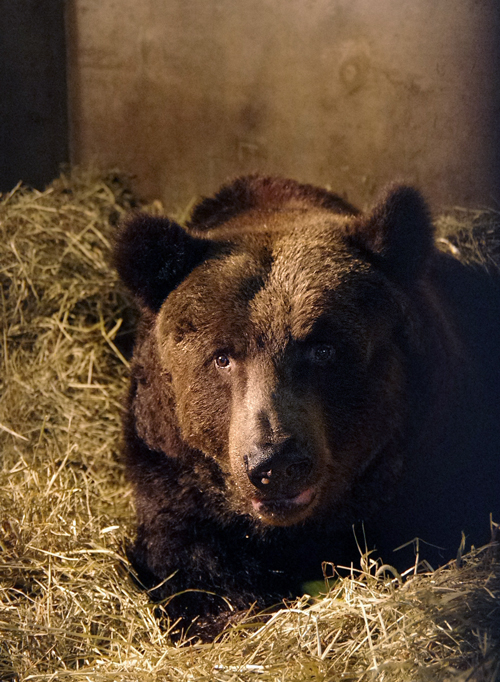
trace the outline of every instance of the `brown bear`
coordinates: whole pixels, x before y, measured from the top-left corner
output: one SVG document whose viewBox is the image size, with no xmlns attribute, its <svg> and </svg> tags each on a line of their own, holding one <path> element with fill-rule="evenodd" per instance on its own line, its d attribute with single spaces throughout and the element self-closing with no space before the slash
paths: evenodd
<svg viewBox="0 0 500 682">
<path fill-rule="evenodd" d="M 238 179 L 198 205 L 185 228 L 164 217 L 136 214 L 127 221 L 116 240 L 116 264 L 122 279 L 137 298 L 141 311 L 124 426 L 127 467 L 135 490 L 139 529 L 130 556 L 139 580 L 156 600 L 164 600 L 168 614 L 187 623 L 197 616 L 213 616 L 231 607 L 266 606 L 300 593 L 304 583 L 322 577 L 322 563 L 360 564 L 352 525 L 362 542 L 389 563 L 407 568 L 413 562 L 411 541 L 420 537 L 419 556 L 435 566 L 455 556 L 463 530 L 475 544 L 489 540 L 489 514 L 500 519 L 500 277 L 495 263 L 465 263 L 437 249 L 429 212 L 419 192 L 407 186 L 393 186 L 369 214 L 363 214 L 331 192 L 289 180 L 252 176 Z M 410 546 L 393 554 L 393 550 L 410 541 Z"/>
</svg>

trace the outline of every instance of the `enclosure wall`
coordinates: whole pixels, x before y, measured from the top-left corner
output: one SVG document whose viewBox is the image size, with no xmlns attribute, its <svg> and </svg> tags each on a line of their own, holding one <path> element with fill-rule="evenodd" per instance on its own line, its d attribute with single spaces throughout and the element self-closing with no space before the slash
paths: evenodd
<svg viewBox="0 0 500 682">
<path fill-rule="evenodd" d="M 500 165 L 499 113 L 500 109 L 500 3 L 496 0 L 411 0 L 140 0 L 73 0 L 68 9 L 72 127 L 72 157 L 75 162 L 114 164 L 137 176 L 137 186 L 144 195 L 162 198 L 169 209 L 185 207 L 199 193 L 210 193 L 229 176 L 255 171 L 288 175 L 297 179 L 330 186 L 360 205 L 368 204 L 384 184 L 400 177 L 420 185 L 435 205 L 498 205 Z"/>
</svg>

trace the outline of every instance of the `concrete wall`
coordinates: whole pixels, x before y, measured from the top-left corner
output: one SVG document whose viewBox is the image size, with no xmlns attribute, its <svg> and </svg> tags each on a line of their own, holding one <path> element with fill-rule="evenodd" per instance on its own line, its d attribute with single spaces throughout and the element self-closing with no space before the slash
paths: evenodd
<svg viewBox="0 0 500 682">
<path fill-rule="evenodd" d="M 137 187 L 146 197 L 161 197 L 169 210 L 185 207 L 196 195 L 211 193 L 228 177 L 254 171 L 281 174 L 331 187 L 359 205 L 367 205 L 383 184 L 399 176 L 419 185 L 436 205 L 498 205 L 500 169 L 500 2 L 493 0 L 237 0 L 72 0 L 68 10 L 72 160 L 116 165 L 137 175 Z"/>
</svg>

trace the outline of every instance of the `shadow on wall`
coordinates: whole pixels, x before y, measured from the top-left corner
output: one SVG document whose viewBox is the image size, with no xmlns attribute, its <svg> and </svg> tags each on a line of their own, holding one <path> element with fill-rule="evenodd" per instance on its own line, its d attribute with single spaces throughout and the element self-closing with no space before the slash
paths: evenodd
<svg viewBox="0 0 500 682">
<path fill-rule="evenodd" d="M 69 160 L 65 38 L 64 23 L 64 0 L 51 0 L 45 3 L 34 0 L 16 0 L 1 3 L 0 22 L 0 86 L 0 191 L 10 191 L 20 180 L 36 188 L 42 188 L 59 173 L 60 165 Z"/>
</svg>

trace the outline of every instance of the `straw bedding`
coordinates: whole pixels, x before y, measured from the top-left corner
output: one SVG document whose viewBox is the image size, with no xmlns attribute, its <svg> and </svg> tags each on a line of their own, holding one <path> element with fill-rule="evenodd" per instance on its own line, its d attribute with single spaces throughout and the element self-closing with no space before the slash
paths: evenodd
<svg viewBox="0 0 500 682">
<path fill-rule="evenodd" d="M 196 680 L 244 681 L 257 680 L 381 680 L 495 681 L 500 679 L 500 558 L 495 544 L 467 554 L 456 563 L 432 573 L 401 578 L 363 558 L 361 570 L 342 571 L 319 589 L 327 595 L 313 600 L 307 596 L 270 616 L 249 613 L 213 644 L 175 642 L 169 638 L 170 625 L 156 618 L 154 608 L 132 582 L 123 546 L 133 533 L 133 503 L 119 456 L 121 398 L 125 390 L 134 311 L 109 264 L 110 241 L 116 221 L 134 202 L 118 176 L 76 171 L 59 178 L 44 193 L 19 187 L 3 197 L 0 207 L 0 271 L 2 318 L 0 365 L 0 681 L 47 680 Z M 443 248 L 455 250 L 458 242 L 447 234 L 465 228 L 471 253 L 477 251 L 482 231 L 499 227 L 495 214 L 457 212 L 441 219 L 438 226 Z"/>
</svg>

